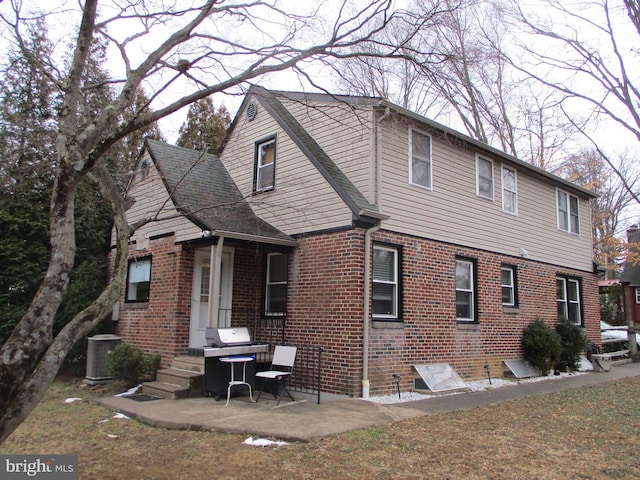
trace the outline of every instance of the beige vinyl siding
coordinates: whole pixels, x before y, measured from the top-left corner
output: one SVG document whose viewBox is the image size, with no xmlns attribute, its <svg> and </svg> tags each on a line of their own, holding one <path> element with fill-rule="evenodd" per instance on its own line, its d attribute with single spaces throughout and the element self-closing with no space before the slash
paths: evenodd
<svg viewBox="0 0 640 480">
<path fill-rule="evenodd" d="M 250 123 L 242 111 L 239 116 L 234 130 L 221 157 L 222 162 L 247 201 L 257 215 L 285 233 L 291 235 L 308 232 L 348 226 L 352 223 L 351 212 L 329 184 L 285 132 L 269 114 L 264 107 L 260 106 L 255 119 Z M 276 149 L 275 188 L 268 192 L 253 194 L 255 150 L 255 142 L 276 134 Z"/>
<path fill-rule="evenodd" d="M 556 186 L 533 177 L 522 169 L 514 167 L 517 173 L 518 216 L 502 212 L 501 160 L 483 153 L 494 162 L 494 199 L 490 200 L 476 196 L 476 153 L 469 147 L 460 147 L 432 132 L 432 155 L 433 189 L 429 190 L 410 185 L 408 181 L 408 123 L 384 121 L 380 134 L 384 140 L 382 151 L 382 168 L 381 211 L 391 217 L 383 223 L 384 228 L 409 234 L 520 257 L 525 249 L 529 258 L 561 266 L 592 271 L 592 249 L 590 231 L 590 211 L 587 199 L 580 199 L 580 235 L 568 234 L 557 229 L 556 212 Z"/>
<path fill-rule="evenodd" d="M 284 98 L 279 98 L 297 120 L 360 191 L 370 202 L 375 203 L 373 186 L 374 170 L 373 133 L 371 128 L 372 110 L 371 106 L 351 106 L 338 102 L 315 103 L 311 105 L 307 105 Z"/>
<path fill-rule="evenodd" d="M 134 234 L 134 238 L 152 237 L 169 233 L 176 232 L 176 242 L 200 237 L 201 230 L 183 216 L 179 216 L 155 167 L 149 156 L 145 155 L 150 164 L 148 173 L 145 179 L 141 180 L 139 168 L 135 173 L 134 182 L 129 191 L 129 197 L 135 199 L 135 203 L 127 212 L 127 222 L 131 224 L 143 218 L 155 216 L 159 213 L 158 217 L 163 220 L 146 224 Z"/>
</svg>

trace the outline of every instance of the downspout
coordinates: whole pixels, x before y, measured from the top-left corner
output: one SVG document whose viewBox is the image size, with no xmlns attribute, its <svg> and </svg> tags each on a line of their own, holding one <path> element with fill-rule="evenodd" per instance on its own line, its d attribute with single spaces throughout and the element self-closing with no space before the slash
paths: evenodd
<svg viewBox="0 0 640 480">
<path fill-rule="evenodd" d="M 368 376 L 369 362 L 369 328 L 370 318 L 371 280 L 371 253 L 372 235 L 382 227 L 379 223 L 365 231 L 365 257 L 364 280 L 363 331 L 363 365 L 362 388 L 362 398 L 365 399 L 369 398 L 369 386 L 370 384 Z"/>
<path fill-rule="evenodd" d="M 210 259 L 210 274 L 209 283 L 210 287 L 209 296 L 209 327 L 224 327 L 224 325 L 219 325 L 219 315 L 221 283 L 220 279 L 221 263 L 224 240 L 224 236 L 219 236 L 218 241 L 216 245 L 211 244 Z"/>
<path fill-rule="evenodd" d="M 363 364 L 362 387 L 362 398 L 366 399 L 369 398 L 369 392 L 370 382 L 368 377 L 369 363 L 369 336 L 370 314 L 371 288 L 371 257 L 372 235 L 381 228 L 381 224 L 379 223 L 365 231 L 365 258 L 364 281 L 363 328 Z M 390 110 L 387 106 L 384 113 L 375 123 L 376 127 L 374 135 L 375 148 L 374 152 L 375 176 L 374 180 L 375 188 L 375 202 L 380 209 L 380 196 L 382 156 L 380 151 L 379 134 L 379 124 L 390 115 Z"/>
</svg>

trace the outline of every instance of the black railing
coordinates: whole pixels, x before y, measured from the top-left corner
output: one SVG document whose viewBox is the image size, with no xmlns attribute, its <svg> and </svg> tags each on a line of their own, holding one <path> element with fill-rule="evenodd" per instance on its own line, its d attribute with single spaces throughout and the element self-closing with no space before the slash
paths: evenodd
<svg viewBox="0 0 640 480">
<path fill-rule="evenodd" d="M 273 317 L 275 318 L 261 319 L 255 319 L 248 322 L 247 326 L 252 334 L 254 343 L 265 343 L 271 345 L 284 344 L 285 338 L 286 317 Z"/>
<path fill-rule="evenodd" d="M 297 349 L 296 359 L 289 387 L 293 391 L 303 393 L 316 395 L 317 403 L 320 404 L 321 388 L 322 354 L 323 350 L 322 347 L 311 345 L 295 345 Z"/>
<path fill-rule="evenodd" d="M 293 373 L 289 385 L 291 391 L 314 395 L 318 398 L 316 403 L 320 403 L 322 362 L 322 347 L 314 345 L 294 344 L 285 341 L 286 317 L 273 317 L 251 320 L 247 322 L 247 326 L 252 334 L 254 343 L 260 343 L 269 344 L 269 353 L 257 356 L 258 370 L 265 370 L 270 368 L 274 350 L 276 345 L 289 345 L 298 347 Z"/>
</svg>

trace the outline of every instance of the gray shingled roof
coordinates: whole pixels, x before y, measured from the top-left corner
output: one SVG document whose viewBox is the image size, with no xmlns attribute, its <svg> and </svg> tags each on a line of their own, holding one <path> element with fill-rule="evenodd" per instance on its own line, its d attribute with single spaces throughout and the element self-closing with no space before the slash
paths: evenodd
<svg viewBox="0 0 640 480">
<path fill-rule="evenodd" d="M 194 223 L 204 230 L 223 232 L 231 232 L 242 235 L 265 237 L 266 243 L 270 239 L 277 243 L 296 241 L 255 215 L 217 156 L 148 139 L 146 143 L 146 148 L 154 162 L 176 208 Z"/>
<path fill-rule="evenodd" d="M 265 108 L 314 165 L 352 211 L 355 218 L 360 219 L 364 216 L 380 219 L 388 217 L 380 213 L 377 206 L 369 202 L 359 190 L 313 138 L 277 98 L 274 93 L 262 87 L 252 86 L 249 93 L 254 94 Z"/>
</svg>

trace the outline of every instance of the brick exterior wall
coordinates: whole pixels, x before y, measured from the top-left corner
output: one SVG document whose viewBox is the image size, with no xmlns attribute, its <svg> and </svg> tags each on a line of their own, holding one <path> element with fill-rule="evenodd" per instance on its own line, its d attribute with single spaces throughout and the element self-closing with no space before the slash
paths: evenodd
<svg viewBox="0 0 640 480">
<path fill-rule="evenodd" d="M 162 355 L 162 366 L 168 366 L 174 356 L 188 352 L 191 305 L 191 293 L 193 269 L 193 250 L 185 250 L 179 245 L 175 245 L 173 236 L 151 240 L 148 251 L 135 251 L 131 246 L 128 258 L 141 258 L 152 257 L 149 303 L 125 303 L 125 289 L 123 289 L 120 302 L 120 319 L 116 325 L 116 333 L 122 337 L 123 341 L 137 346 L 145 352 Z"/>
<path fill-rule="evenodd" d="M 581 278 L 583 312 L 587 335 L 592 341 L 600 342 L 597 279 L 594 274 L 567 269 L 523 259 L 382 231 L 374 235 L 374 240 L 402 248 L 402 322 L 373 321 L 370 331 L 369 367 L 370 395 L 390 394 L 396 389 L 392 374 L 400 374 L 402 391 L 411 390 L 415 374 L 413 365 L 433 363 L 450 363 L 464 379 L 486 378 L 485 364 L 489 366 L 493 376 L 502 376 L 504 359 L 521 358 L 520 341 L 522 330 L 537 317 L 552 325 L 556 323 L 556 274 Z M 364 231 L 359 229 L 304 238 L 290 260 L 289 296 L 286 340 L 291 343 L 309 343 L 323 346 L 323 391 L 360 396 L 362 369 L 362 346 Z M 455 261 L 457 256 L 473 258 L 477 263 L 478 324 L 463 324 L 456 322 L 455 301 Z M 502 263 L 517 266 L 518 308 L 503 308 L 501 297 L 501 267 Z"/>
<path fill-rule="evenodd" d="M 503 360 L 521 357 L 519 344 L 522 331 L 534 319 L 541 318 L 551 325 L 555 325 L 557 313 L 555 279 L 558 274 L 581 278 L 583 312 L 587 337 L 599 344 L 599 301 L 596 275 L 590 273 L 570 270 L 521 258 L 507 256 L 380 230 L 374 236 L 374 241 L 397 246 L 402 250 L 402 321 L 372 321 L 370 331 L 369 364 L 370 396 L 388 394 L 395 391 L 394 374 L 400 375 L 402 392 L 411 390 L 416 375 L 412 365 L 449 362 L 465 380 L 486 378 L 485 364 L 489 366 L 492 377 L 503 375 Z M 362 391 L 362 354 L 364 255 L 364 229 L 353 229 L 302 237 L 289 259 L 288 299 L 285 343 L 323 346 L 322 391 L 333 393 L 360 396 Z M 173 236 L 150 241 L 152 259 L 150 300 L 148 304 L 122 304 L 117 330 L 126 342 L 138 345 L 146 351 L 161 354 L 166 366 L 175 355 L 184 354 L 188 348 L 194 251 L 174 244 Z M 254 245 L 250 248 L 236 248 L 234 256 L 233 323 L 249 325 L 255 335 L 261 335 L 262 272 L 264 251 Z M 478 324 L 460 324 L 456 322 L 455 299 L 455 262 L 457 255 L 475 259 L 477 266 Z M 501 297 L 501 264 L 517 265 L 518 308 L 503 308 Z"/>
</svg>

